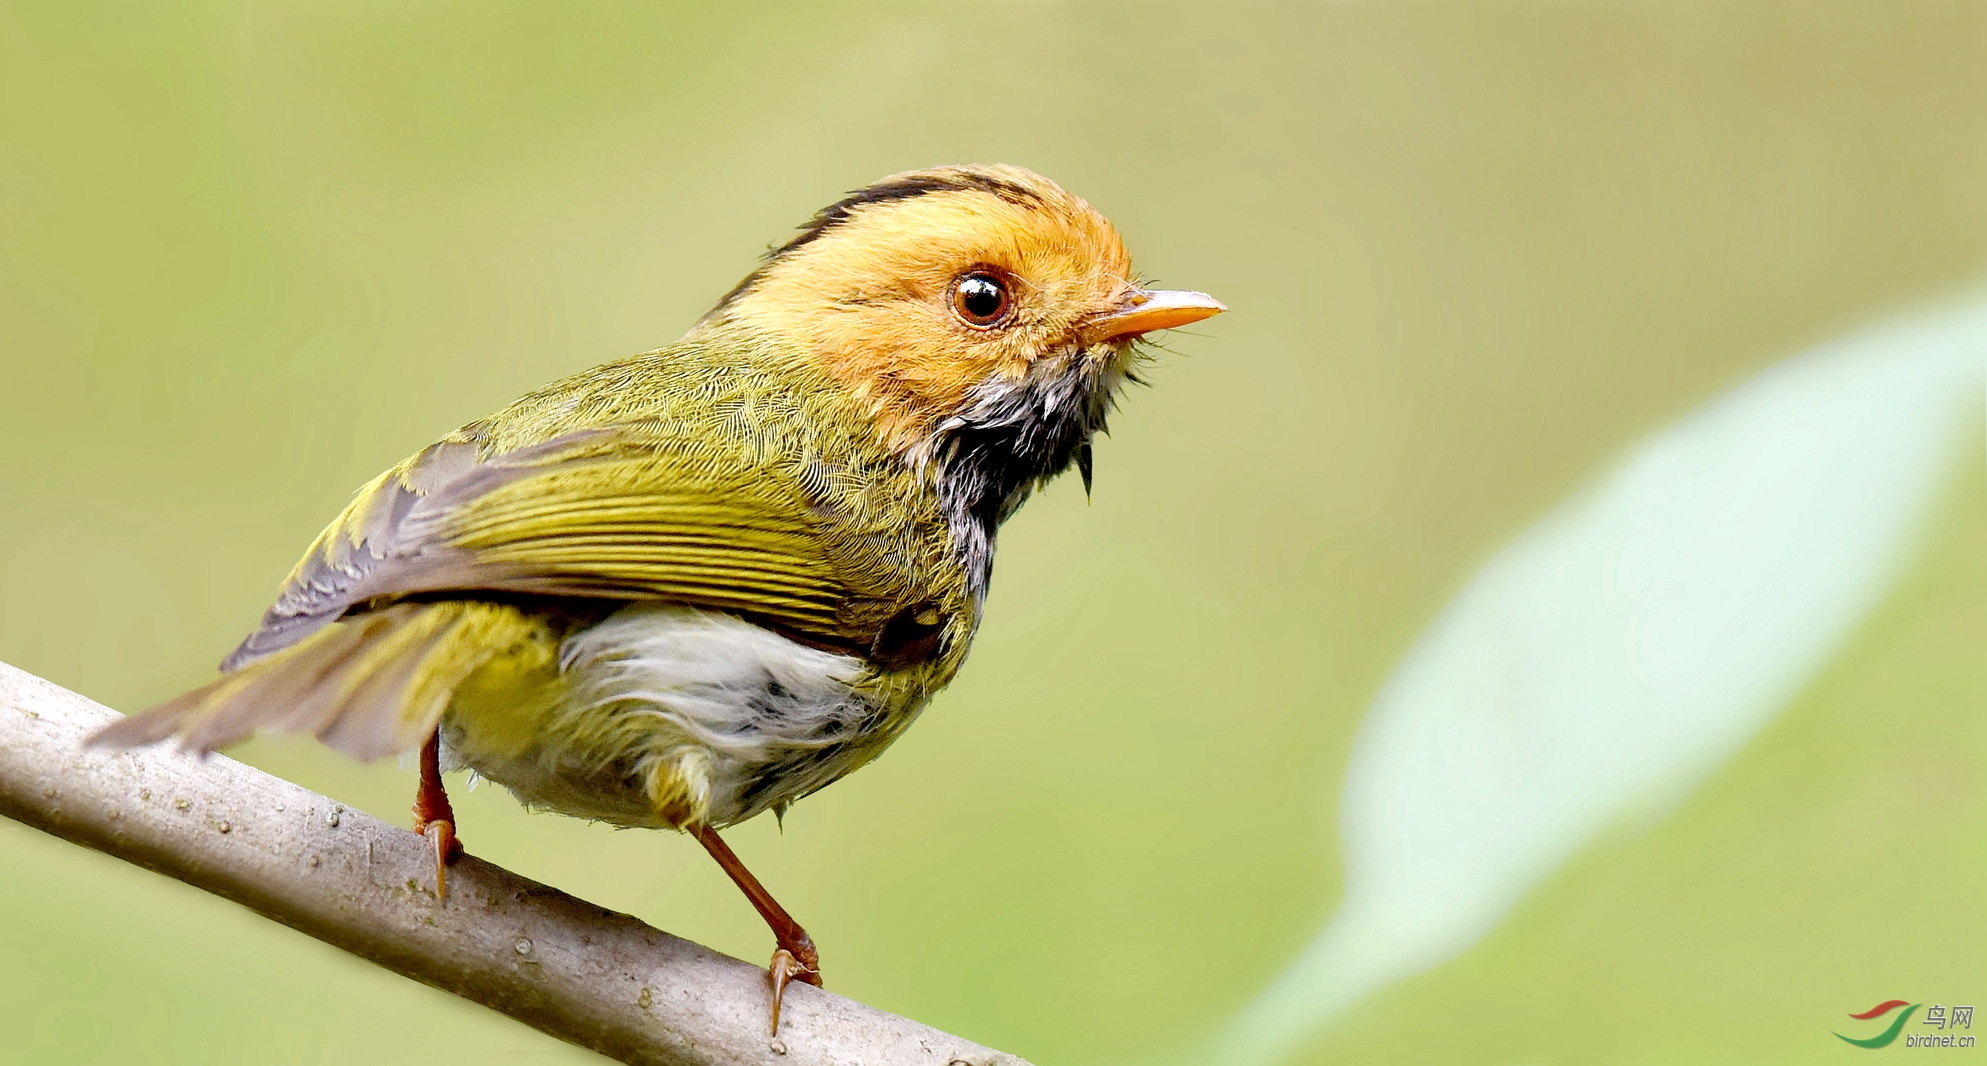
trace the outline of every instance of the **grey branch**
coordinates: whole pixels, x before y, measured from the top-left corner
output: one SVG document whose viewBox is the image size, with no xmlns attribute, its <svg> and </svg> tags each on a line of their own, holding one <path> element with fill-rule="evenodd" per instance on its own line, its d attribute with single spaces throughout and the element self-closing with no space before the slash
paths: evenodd
<svg viewBox="0 0 1987 1066">
<path fill-rule="evenodd" d="M 398 973 L 493 1008 L 553 1036 L 631 1063 L 799 1065 L 817 1063 L 1025 1066 L 1019 1059 L 805 985 L 788 986 L 778 1038 L 767 1035 L 770 994 L 765 971 L 467 856 L 450 868 L 448 900 L 438 903 L 425 874 L 432 856 L 424 839 L 223 756 L 194 759 L 167 748 L 122 752 L 85 751 L 82 740 L 116 713 L 40 679 L 0 663 L 0 814 L 189 883 Z"/>
</svg>

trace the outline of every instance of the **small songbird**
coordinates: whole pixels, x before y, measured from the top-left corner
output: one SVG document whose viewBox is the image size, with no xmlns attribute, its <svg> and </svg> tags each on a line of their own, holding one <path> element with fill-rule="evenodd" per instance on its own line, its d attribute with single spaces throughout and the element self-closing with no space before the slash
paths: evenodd
<svg viewBox="0 0 1987 1066">
<path fill-rule="evenodd" d="M 304 731 L 361 760 L 420 750 L 416 829 L 433 840 L 437 897 L 445 895 L 445 864 L 461 850 L 440 773 L 463 766 L 506 786 L 526 805 L 624 826 L 677 828 L 696 836 L 773 928 L 773 1030 L 787 981 L 821 982 L 811 939 L 721 842 L 716 830 L 789 805 L 877 757 L 958 671 L 980 620 L 998 528 L 1041 484 L 1074 464 L 1089 489 L 1092 447 L 1146 333 L 1202 320 L 1225 309 L 1206 294 L 1141 287 L 1117 233 L 1090 205 L 1036 174 L 1013 166 L 960 166 L 897 174 L 832 203 L 774 251 L 674 345 L 559 380 L 449 435 L 366 484 L 288 576 L 274 604 L 209 684 L 102 730 L 95 743 L 126 747 L 170 739 L 202 753 L 265 731 Z"/>
</svg>

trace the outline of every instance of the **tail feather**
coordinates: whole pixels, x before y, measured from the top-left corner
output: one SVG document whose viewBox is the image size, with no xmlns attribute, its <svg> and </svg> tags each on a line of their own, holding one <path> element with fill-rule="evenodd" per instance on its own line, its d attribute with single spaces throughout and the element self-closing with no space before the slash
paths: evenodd
<svg viewBox="0 0 1987 1066">
<path fill-rule="evenodd" d="M 330 626 L 316 639 L 214 681 L 146 715 L 171 713 L 183 748 L 203 752 L 228 746 L 259 732 L 314 732 L 326 725 L 339 709 L 340 675 L 349 671 L 364 646 L 366 634 L 392 619 L 356 619 L 350 623 Z"/>
<path fill-rule="evenodd" d="M 493 660 L 524 658 L 556 670 L 555 639 L 545 621 L 508 605 L 466 601 L 398 604 L 334 623 L 292 646 L 252 662 L 180 697 L 106 727 L 91 738 L 92 746 L 134 747 L 178 737 L 183 748 L 203 753 L 234 744 L 259 732 L 310 732 L 332 747 L 365 760 L 415 749 L 433 732 L 458 686 Z"/>
<path fill-rule="evenodd" d="M 341 705 L 354 710 L 334 715 L 316 733 L 329 746 L 366 759 L 418 747 L 439 721 L 457 685 L 498 650 L 463 640 L 463 612 L 428 609 L 375 640 L 378 647 L 367 650 L 368 669 L 348 671 L 344 679 L 350 689 L 342 694 Z"/>
</svg>

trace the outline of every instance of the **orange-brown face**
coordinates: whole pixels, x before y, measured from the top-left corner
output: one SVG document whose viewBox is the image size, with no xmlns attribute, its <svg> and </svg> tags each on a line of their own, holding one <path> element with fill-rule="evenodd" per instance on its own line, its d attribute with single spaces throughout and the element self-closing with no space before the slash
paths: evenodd
<svg viewBox="0 0 1987 1066">
<path fill-rule="evenodd" d="M 968 405 L 977 389 L 1022 381 L 1050 359 L 1087 373 L 1103 373 L 1141 333 L 1208 317 L 1222 308 L 1201 294 L 1145 292 L 1134 283 L 1129 255 L 1111 225 L 1091 207 L 1046 179 L 1018 167 L 945 167 L 888 178 L 826 209 L 713 313 L 714 318 L 799 341 L 835 378 L 866 402 L 887 442 L 906 448 Z"/>
</svg>

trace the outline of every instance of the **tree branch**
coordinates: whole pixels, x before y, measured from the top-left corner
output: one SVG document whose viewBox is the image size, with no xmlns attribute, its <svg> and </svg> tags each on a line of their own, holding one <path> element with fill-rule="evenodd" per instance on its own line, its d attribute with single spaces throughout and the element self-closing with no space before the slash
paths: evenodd
<svg viewBox="0 0 1987 1066">
<path fill-rule="evenodd" d="M 167 748 L 120 752 L 85 751 L 82 739 L 116 717 L 115 711 L 0 663 L 0 814 L 181 880 L 413 979 L 486 1005 L 553 1036 L 630 1063 L 700 1066 L 707 1064 L 905 1063 L 920 1066 L 1027 1066 L 1016 1058 L 805 985 L 788 986 L 778 1038 L 767 1035 L 770 994 L 764 971 L 468 856 L 450 868 L 448 900 L 439 904 L 420 872 L 431 869 L 429 845 L 421 838 L 226 757 L 191 758 Z"/>
</svg>

